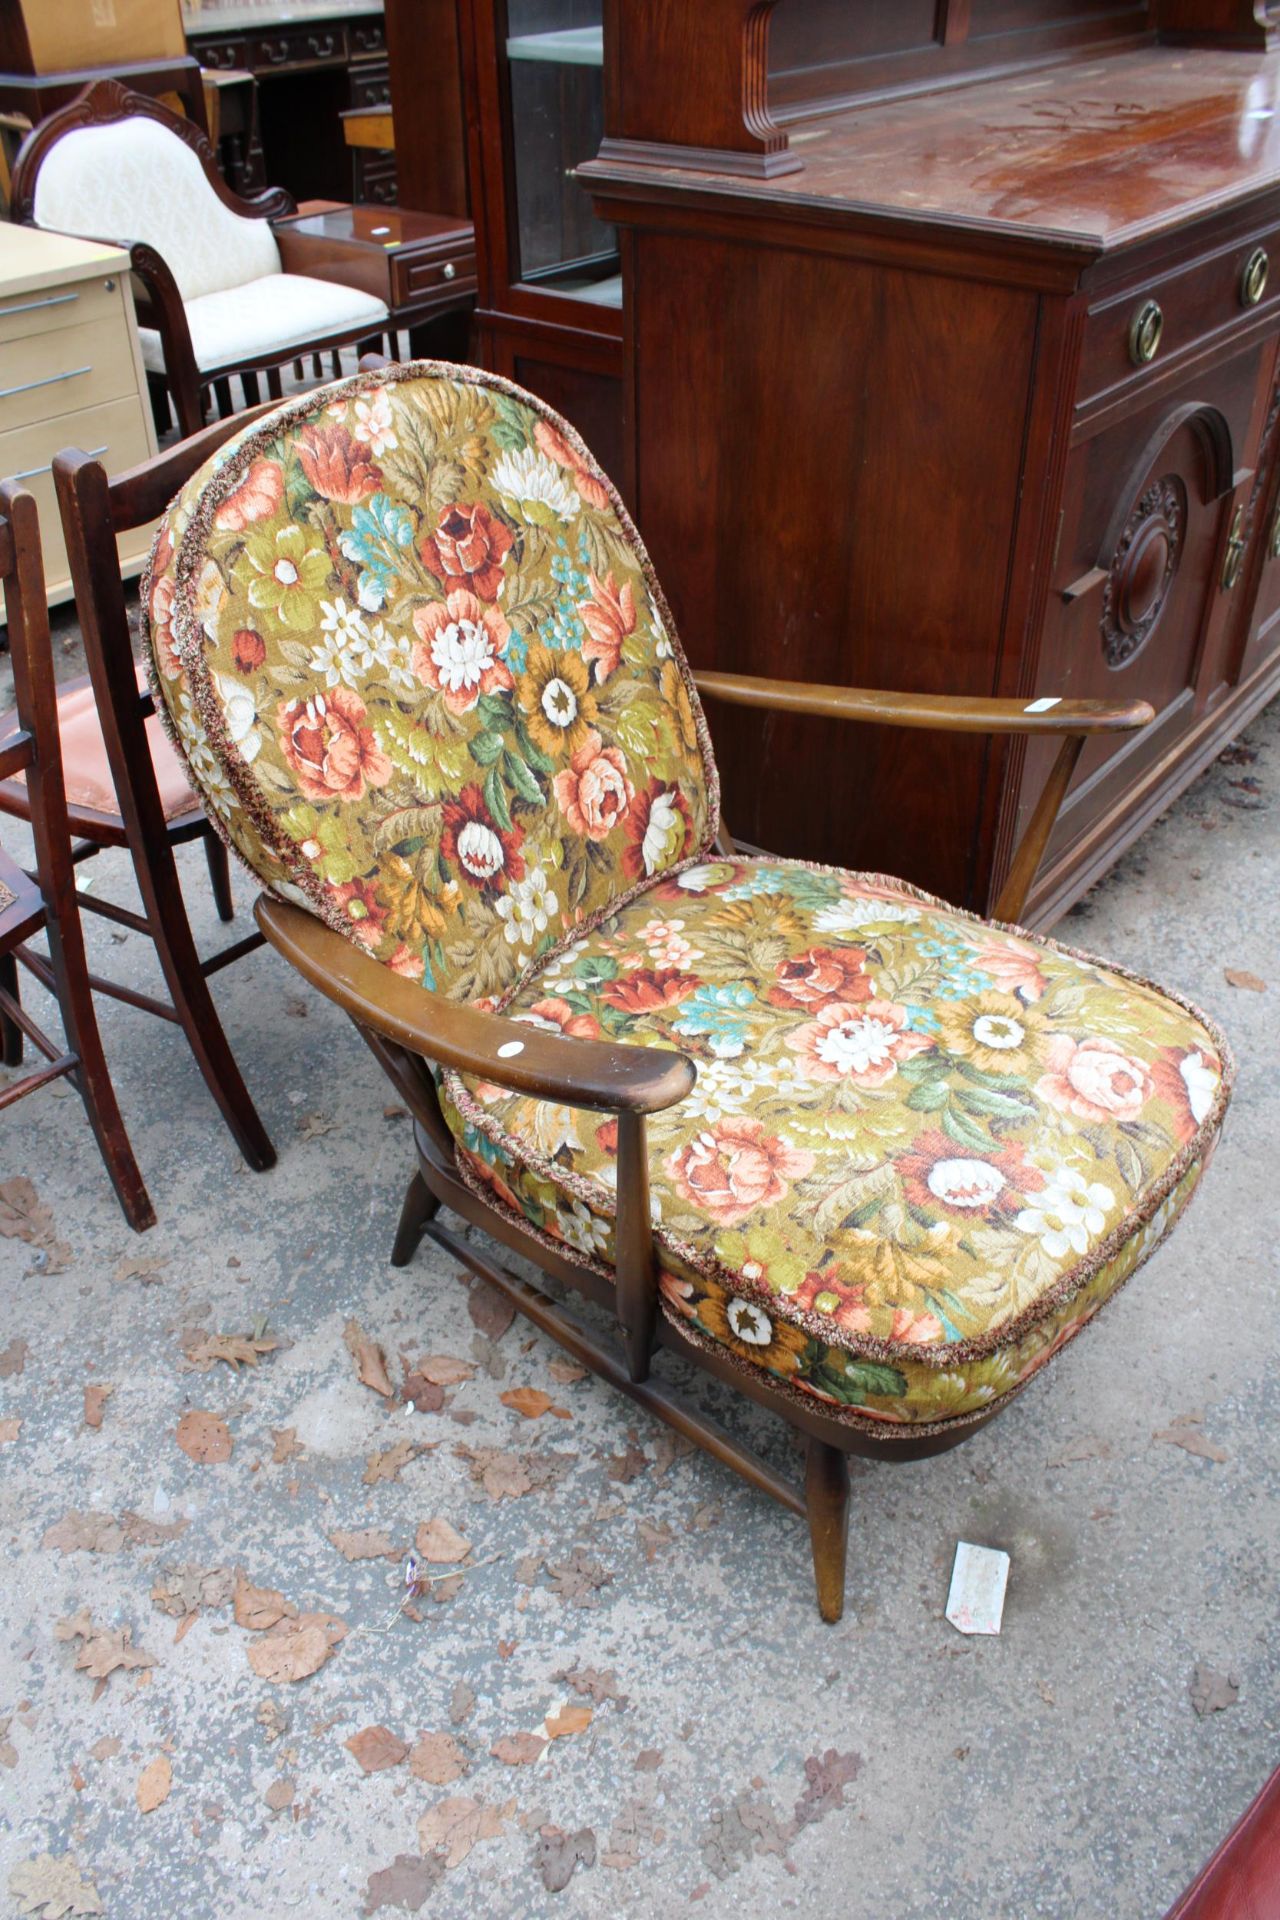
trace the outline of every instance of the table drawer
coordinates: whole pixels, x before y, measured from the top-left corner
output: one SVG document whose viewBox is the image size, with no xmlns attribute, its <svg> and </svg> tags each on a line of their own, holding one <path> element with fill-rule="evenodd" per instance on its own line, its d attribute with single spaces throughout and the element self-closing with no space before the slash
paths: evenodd
<svg viewBox="0 0 1280 1920">
<path fill-rule="evenodd" d="M 391 268 L 394 304 L 398 306 L 414 304 L 432 295 L 455 295 L 475 290 L 476 266 L 474 251 L 467 249 L 429 259 L 392 256 Z"/>
<path fill-rule="evenodd" d="M 1260 315 L 1280 321 L 1280 228 L 1269 228 L 1176 270 L 1108 296 L 1090 310 L 1084 335 L 1079 384 L 1080 403 L 1148 381 L 1168 367 L 1206 345 L 1229 345 L 1230 335 L 1257 323 Z"/>
<path fill-rule="evenodd" d="M 18 479 L 36 496 L 47 585 L 56 598 L 64 596 L 68 569 L 51 469 L 54 455 L 65 448 L 78 448 L 102 459 L 109 472 L 116 473 L 148 459 L 151 452 L 142 406 L 136 395 L 0 434 L 0 479 Z M 150 542 L 150 530 L 139 530 L 121 538 L 121 556 L 138 557 Z"/>
<path fill-rule="evenodd" d="M 136 392 L 136 377 L 129 335 L 117 303 L 118 324 L 83 323 L 46 335 L 28 336 L 6 346 L 0 378 L 0 435 L 39 420 L 79 411 Z"/>
<path fill-rule="evenodd" d="M 31 336 L 42 338 L 50 333 L 80 325 L 120 324 L 116 317 L 121 311 L 120 276 L 116 273 L 104 273 L 101 278 L 15 295 L 0 303 L 0 344 L 8 344 Z M 17 377 L 9 374 L 10 356 L 6 352 L 0 376 L 0 386 L 10 387 Z"/>
</svg>

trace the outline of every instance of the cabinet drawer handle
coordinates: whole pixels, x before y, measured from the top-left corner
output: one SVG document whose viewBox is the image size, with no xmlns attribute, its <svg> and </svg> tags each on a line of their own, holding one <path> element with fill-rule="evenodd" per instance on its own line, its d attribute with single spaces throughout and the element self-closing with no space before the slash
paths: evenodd
<svg viewBox="0 0 1280 1920">
<path fill-rule="evenodd" d="M 453 281 L 457 276 L 457 269 L 453 262 L 447 262 L 443 265 L 442 272 L 442 278 L 447 281 Z"/>
<path fill-rule="evenodd" d="M 76 302 L 81 296 L 77 293 L 68 293 L 60 295 L 48 297 L 0 308 L 0 319 L 12 314 L 16 314 L 48 308 Z"/>
<path fill-rule="evenodd" d="M 22 470 L 8 477 L 15 481 L 21 481 L 52 472 L 52 462 L 45 465 Z M 95 458 L 107 452 L 107 444 L 95 449 L 84 450 L 89 458 Z"/>
<path fill-rule="evenodd" d="M 1247 542 L 1241 533 L 1244 517 L 1244 506 L 1236 509 L 1226 547 L 1221 578 L 1221 590 L 1228 593 L 1235 587 L 1239 578 L 1243 556 Z"/>
<path fill-rule="evenodd" d="M 0 389 L 0 400 L 31 391 L 90 373 L 93 368 L 89 365 L 45 377 L 5 389 Z"/>
<path fill-rule="evenodd" d="M 1164 317 L 1159 304 L 1153 300 L 1147 300 L 1138 309 L 1129 327 L 1128 346 L 1131 360 L 1137 366 L 1143 366 L 1153 361 L 1159 349 L 1163 329 Z"/>
<path fill-rule="evenodd" d="M 1240 303 L 1246 308 L 1256 306 L 1262 299 L 1267 283 L 1269 268 L 1268 254 L 1264 248 L 1258 247 L 1251 252 L 1242 271 L 1239 290 Z"/>
</svg>

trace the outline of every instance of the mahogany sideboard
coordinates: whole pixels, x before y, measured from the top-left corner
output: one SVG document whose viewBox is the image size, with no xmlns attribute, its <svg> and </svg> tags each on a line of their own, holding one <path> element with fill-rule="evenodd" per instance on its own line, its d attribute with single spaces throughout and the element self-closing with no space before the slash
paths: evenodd
<svg viewBox="0 0 1280 1920">
<path fill-rule="evenodd" d="M 1158 716 L 1143 734 L 1088 746 L 1032 898 L 1030 919 L 1050 924 L 1280 686 L 1280 53 L 1266 0 L 903 0 L 892 8 L 851 0 L 607 0 L 605 141 L 585 167 L 599 216 L 619 229 L 624 283 L 625 488 L 695 663 L 818 682 L 1034 697 L 1144 696 Z M 724 710 L 713 712 L 729 827 L 740 839 L 846 865 L 891 870 L 976 909 L 990 909 L 1049 764 L 1038 749 Z"/>
</svg>

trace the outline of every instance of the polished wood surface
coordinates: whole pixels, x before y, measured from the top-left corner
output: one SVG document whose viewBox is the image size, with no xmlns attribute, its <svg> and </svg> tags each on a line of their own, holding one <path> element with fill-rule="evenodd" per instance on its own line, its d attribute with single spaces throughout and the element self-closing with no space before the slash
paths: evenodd
<svg viewBox="0 0 1280 1920">
<path fill-rule="evenodd" d="M 459 8 L 456 0 L 386 0 L 385 21 L 390 101 L 399 130 L 394 139 L 398 202 L 403 205 L 465 220 L 470 218 L 466 123 L 462 79 Z"/>
<path fill-rule="evenodd" d="M 404 209 L 342 206 L 311 214 L 304 213 L 274 224 L 283 270 L 289 272 L 357 287 L 386 302 L 389 330 L 414 327 L 441 314 L 470 312 L 476 292 L 475 234 L 466 217 L 415 212 Z"/>
</svg>

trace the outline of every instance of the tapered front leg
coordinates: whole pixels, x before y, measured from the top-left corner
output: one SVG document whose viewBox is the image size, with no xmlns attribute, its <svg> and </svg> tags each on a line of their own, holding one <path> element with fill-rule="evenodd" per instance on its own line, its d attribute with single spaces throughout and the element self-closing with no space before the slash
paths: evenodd
<svg viewBox="0 0 1280 1920">
<path fill-rule="evenodd" d="M 412 1177 L 405 1194 L 391 1256 L 391 1263 L 399 1268 L 409 1264 L 419 1244 L 425 1224 L 438 1210 L 440 1202 L 428 1187 L 421 1171 L 417 1169 Z"/>
<path fill-rule="evenodd" d="M 849 1494 L 848 1460 L 843 1450 L 810 1436 L 807 1441 L 805 1484 L 807 1510 L 819 1610 L 824 1622 L 835 1623 L 842 1617 L 845 1593 Z"/>
</svg>

